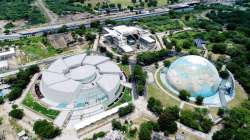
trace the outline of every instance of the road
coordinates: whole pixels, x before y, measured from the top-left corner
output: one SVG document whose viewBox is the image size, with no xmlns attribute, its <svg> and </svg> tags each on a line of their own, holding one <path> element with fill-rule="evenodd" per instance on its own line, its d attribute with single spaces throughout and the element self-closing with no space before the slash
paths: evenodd
<svg viewBox="0 0 250 140">
<path fill-rule="evenodd" d="M 45 15 L 49 20 L 49 23 L 47 24 L 55 24 L 56 23 L 58 19 L 58 15 L 57 15 L 47 8 L 43 0 L 37 0 L 35 3 Z"/>
</svg>

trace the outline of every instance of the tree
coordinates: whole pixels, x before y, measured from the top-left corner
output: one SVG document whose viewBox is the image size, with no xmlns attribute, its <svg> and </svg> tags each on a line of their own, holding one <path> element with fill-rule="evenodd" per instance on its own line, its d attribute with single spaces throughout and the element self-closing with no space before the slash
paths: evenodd
<svg viewBox="0 0 250 140">
<path fill-rule="evenodd" d="M 181 100 L 188 101 L 190 96 L 192 95 L 187 91 L 185 90 L 181 90 L 179 93 L 179 97 Z"/>
<path fill-rule="evenodd" d="M 13 117 L 11 118 L 19 119 L 19 120 L 23 118 L 24 114 L 22 109 L 13 109 L 9 112 L 9 116 Z"/>
<path fill-rule="evenodd" d="M 182 50 L 182 48 L 181 47 L 177 45 L 176 47 L 175 45 L 175 48 L 176 52 L 181 52 Z"/>
<path fill-rule="evenodd" d="M 161 115 L 160 114 L 162 111 L 162 105 L 160 101 L 155 99 L 156 98 L 150 97 L 148 101 L 147 108 L 152 112 L 157 115 Z"/>
<path fill-rule="evenodd" d="M 94 133 L 93 138 L 93 140 L 97 140 L 96 139 L 104 137 L 106 134 L 105 132 L 101 131 L 102 132 Z"/>
<path fill-rule="evenodd" d="M 4 118 L 0 117 L 0 126 L 3 122 L 3 119 Z"/>
<path fill-rule="evenodd" d="M 122 130 L 122 126 L 121 122 L 116 120 L 112 120 L 112 129 L 115 130 Z"/>
<path fill-rule="evenodd" d="M 220 71 L 219 74 L 222 79 L 227 79 L 229 76 L 229 74 L 227 70 L 222 70 L 224 71 Z"/>
<path fill-rule="evenodd" d="M 0 96 L 0 105 L 3 104 L 4 104 L 4 97 L 2 96 Z"/>
<path fill-rule="evenodd" d="M 225 109 L 221 108 L 219 108 L 217 114 L 218 115 L 221 117 L 223 117 L 225 113 Z"/>
<path fill-rule="evenodd" d="M 172 106 L 174 107 L 169 107 L 164 110 L 159 117 L 158 122 L 160 129 L 160 130 L 164 132 L 167 131 L 168 134 L 172 134 L 176 132 L 177 130 L 177 123 L 176 125 L 175 121 L 178 120 L 179 116 L 179 108 L 176 106 Z"/>
<path fill-rule="evenodd" d="M 111 59 L 113 59 L 113 53 L 109 52 L 106 52 L 106 56 L 110 58 Z"/>
<path fill-rule="evenodd" d="M 226 50 L 227 50 L 227 46 L 225 44 L 219 43 L 221 44 L 214 44 L 212 48 L 212 52 L 221 54 L 225 54 Z"/>
<path fill-rule="evenodd" d="M 117 5 L 117 6 L 119 10 L 122 10 L 122 6 L 119 2 Z"/>
<path fill-rule="evenodd" d="M 96 35 L 92 33 L 88 32 L 85 34 L 85 36 L 86 40 L 91 42 L 92 44 L 96 38 Z"/>
<path fill-rule="evenodd" d="M 163 62 L 165 67 L 169 67 L 171 63 L 171 61 L 167 60 L 166 60 Z"/>
<path fill-rule="evenodd" d="M 53 123 L 49 122 L 46 120 L 39 120 L 35 122 L 33 128 L 33 129 L 37 135 L 38 135 L 43 138 L 50 139 L 54 138 L 59 135 L 61 134 L 61 130 L 57 127 L 54 126 Z"/>
<path fill-rule="evenodd" d="M 197 96 L 196 98 L 196 102 L 195 103 L 199 105 L 202 105 L 203 103 L 203 99 L 205 98 L 201 96 Z"/>
<path fill-rule="evenodd" d="M 136 0 L 131 0 L 132 3 L 136 3 L 138 1 Z"/>
<path fill-rule="evenodd" d="M 129 104 L 128 106 L 119 108 L 118 113 L 119 117 L 122 117 L 127 115 L 128 114 L 133 112 L 135 108 L 133 104 Z"/>
<path fill-rule="evenodd" d="M 9 29 L 15 27 L 15 25 L 11 22 L 7 23 L 4 27 L 5 29 Z"/>
<path fill-rule="evenodd" d="M 58 33 L 63 33 L 68 32 L 68 27 L 65 25 L 62 26 L 62 27 L 58 29 Z"/>
<path fill-rule="evenodd" d="M 192 55 L 199 55 L 199 53 L 197 49 L 196 48 L 192 48 L 189 50 L 189 54 Z"/>
<path fill-rule="evenodd" d="M 100 26 L 100 21 L 97 20 L 92 22 L 91 21 L 90 26 L 92 28 L 99 28 Z"/>
<path fill-rule="evenodd" d="M 152 129 L 153 129 L 151 124 L 147 122 L 145 122 L 140 125 L 139 134 L 139 140 L 151 140 Z"/>
<path fill-rule="evenodd" d="M 127 55 L 123 55 L 122 58 L 122 64 L 128 64 L 129 62 L 129 56 Z"/>
<path fill-rule="evenodd" d="M 10 32 L 11 31 L 7 29 L 3 32 L 8 35 Z"/>
<path fill-rule="evenodd" d="M 185 40 L 182 45 L 182 48 L 186 49 L 190 49 L 192 45 L 191 41 L 189 40 Z"/>
<path fill-rule="evenodd" d="M 212 139 L 215 140 L 233 140 L 234 133 L 235 133 L 233 129 L 223 129 L 218 131 L 217 131 L 213 134 Z"/>
</svg>

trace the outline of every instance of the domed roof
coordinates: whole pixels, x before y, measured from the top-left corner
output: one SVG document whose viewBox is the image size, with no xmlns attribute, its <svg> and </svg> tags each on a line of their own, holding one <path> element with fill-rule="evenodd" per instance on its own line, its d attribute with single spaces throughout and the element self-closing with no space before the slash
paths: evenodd
<svg viewBox="0 0 250 140">
<path fill-rule="evenodd" d="M 206 97 L 211 96 L 215 94 L 219 86 L 220 82 L 220 78 L 218 73 L 217 70 L 213 64 L 206 59 L 202 57 L 193 55 L 188 55 L 190 56 L 185 56 L 178 59 L 170 65 L 170 66 L 167 73 L 166 79 L 169 84 L 174 88 L 179 91 L 182 90 L 186 90 L 192 94 L 190 95 L 194 97 L 198 96 L 201 96 Z"/>
</svg>

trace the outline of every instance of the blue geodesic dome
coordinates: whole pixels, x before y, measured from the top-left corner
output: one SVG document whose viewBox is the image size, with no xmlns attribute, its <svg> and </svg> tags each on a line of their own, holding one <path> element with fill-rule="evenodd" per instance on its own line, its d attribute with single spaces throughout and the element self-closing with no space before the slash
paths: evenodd
<svg viewBox="0 0 250 140">
<path fill-rule="evenodd" d="M 166 77 L 167 82 L 175 89 L 179 91 L 182 90 L 186 90 L 192 94 L 190 95 L 194 97 L 199 96 L 206 97 L 214 95 L 216 93 L 220 83 L 220 78 L 217 70 L 213 64 L 206 59 L 202 57 L 194 55 L 188 55 L 190 56 L 185 56 L 178 59 L 171 64 L 167 72 Z"/>
</svg>

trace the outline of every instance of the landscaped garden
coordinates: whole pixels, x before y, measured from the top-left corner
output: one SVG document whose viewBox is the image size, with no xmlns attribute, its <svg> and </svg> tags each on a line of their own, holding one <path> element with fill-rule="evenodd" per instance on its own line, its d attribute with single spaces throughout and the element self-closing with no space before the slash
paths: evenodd
<svg viewBox="0 0 250 140">
<path fill-rule="evenodd" d="M 122 95 L 117 102 L 113 103 L 109 108 L 110 108 L 121 105 L 122 104 L 127 102 L 130 103 L 132 102 L 132 96 L 131 89 L 127 88 L 126 87 L 122 93 L 121 92 Z"/>
<path fill-rule="evenodd" d="M 129 67 L 129 65 L 121 64 L 119 64 L 119 66 L 126 76 L 128 79 L 130 77 L 131 73 Z"/>
<path fill-rule="evenodd" d="M 50 109 L 42 105 L 36 101 L 36 100 L 33 96 L 31 92 L 29 92 L 23 101 L 23 103 L 22 104 L 35 111 L 42 114 L 43 115 L 51 119 L 55 119 L 59 114 L 60 112 L 56 110 Z"/>
</svg>

